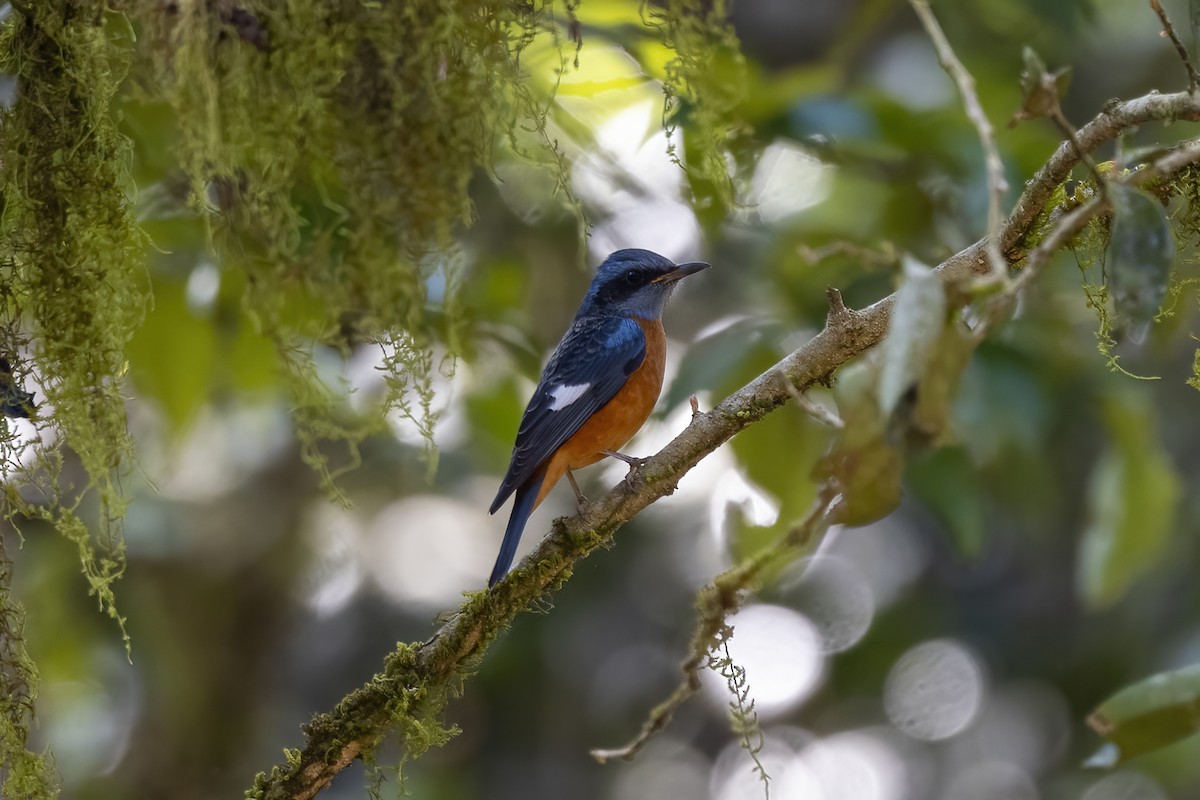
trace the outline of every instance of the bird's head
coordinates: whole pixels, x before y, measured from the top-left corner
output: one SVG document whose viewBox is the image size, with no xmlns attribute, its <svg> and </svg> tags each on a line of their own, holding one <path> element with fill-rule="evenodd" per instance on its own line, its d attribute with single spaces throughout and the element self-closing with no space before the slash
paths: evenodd
<svg viewBox="0 0 1200 800">
<path fill-rule="evenodd" d="M 608 312 L 625 314 L 646 319 L 656 319 L 660 317 L 675 285 L 680 279 L 710 267 L 708 263 L 698 261 L 676 264 L 665 257 L 650 251 L 641 249 L 624 249 L 613 253 L 599 266 L 583 304 L 582 313 Z"/>
</svg>

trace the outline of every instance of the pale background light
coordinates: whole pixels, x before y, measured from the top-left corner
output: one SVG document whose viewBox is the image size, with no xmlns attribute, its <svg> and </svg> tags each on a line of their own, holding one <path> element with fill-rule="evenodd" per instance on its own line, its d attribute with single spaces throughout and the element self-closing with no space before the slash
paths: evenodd
<svg viewBox="0 0 1200 800">
<path fill-rule="evenodd" d="M 984 675 L 978 659 L 962 644 L 948 639 L 923 643 L 907 651 L 892 667 L 884 687 L 884 707 L 890 721 L 901 731 L 918 739 L 934 741 L 950 737 L 962 731 L 975 719 L 984 699 Z"/>
</svg>

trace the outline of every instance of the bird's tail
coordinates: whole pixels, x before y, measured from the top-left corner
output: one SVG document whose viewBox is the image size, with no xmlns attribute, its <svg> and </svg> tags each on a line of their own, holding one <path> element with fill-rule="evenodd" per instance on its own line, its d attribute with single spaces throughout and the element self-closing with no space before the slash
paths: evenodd
<svg viewBox="0 0 1200 800">
<path fill-rule="evenodd" d="M 501 580 L 508 571 L 513 561 L 520 539 L 529 517 L 535 506 L 539 491 L 547 473 L 542 469 L 523 484 L 516 490 L 514 504 L 498 556 L 489 579 L 489 588 Z"/>
</svg>

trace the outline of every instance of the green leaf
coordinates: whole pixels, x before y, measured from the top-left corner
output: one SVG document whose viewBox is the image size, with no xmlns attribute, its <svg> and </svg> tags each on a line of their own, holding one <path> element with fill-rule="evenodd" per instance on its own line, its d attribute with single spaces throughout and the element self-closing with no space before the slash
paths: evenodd
<svg viewBox="0 0 1200 800">
<path fill-rule="evenodd" d="M 1114 213 L 1105 264 L 1116 312 L 1126 320 L 1136 325 L 1145 326 L 1155 318 L 1168 289 L 1170 273 L 1175 260 L 1176 250 L 1174 235 L 1162 204 L 1152 195 L 1141 189 L 1118 183 L 1110 183 L 1107 188 L 1111 198 Z"/>
<path fill-rule="evenodd" d="M 733 391 L 762 370 L 747 371 L 748 362 L 757 367 L 760 360 L 765 362 L 764 367 L 777 361 L 780 354 L 776 349 L 776 343 L 784 334 L 777 322 L 753 318 L 736 321 L 689 346 L 671 383 L 664 394 L 664 407 L 672 409 L 686 401 L 690 395 L 702 389 L 718 392 Z"/>
<path fill-rule="evenodd" d="M 513 374 L 504 379 L 481 382 L 465 397 L 464 408 L 472 433 L 472 441 L 493 470 L 503 470 L 511 453 L 512 443 L 526 401 L 525 390 Z"/>
<path fill-rule="evenodd" d="M 879 407 L 885 415 L 890 415 L 895 409 L 901 397 L 912 388 L 923 374 L 945 326 L 946 312 L 945 288 L 939 276 L 928 267 L 913 259 L 906 257 L 904 261 L 904 282 L 897 294 L 897 299 L 891 316 L 888 334 L 881 346 L 883 359 L 878 386 Z"/>
<path fill-rule="evenodd" d="M 1032 47 L 1026 45 L 1022 52 L 1023 70 L 1021 74 L 1021 89 L 1027 94 L 1036 90 L 1042 74 L 1046 72 L 1046 67 L 1039 55 Z"/>
<path fill-rule="evenodd" d="M 1113 745 L 1096 754 L 1088 764 L 1098 766 L 1114 766 L 1139 755 L 1163 748 L 1200 731 L 1200 665 L 1194 665 L 1180 670 L 1159 674 L 1127 687 L 1102 703 L 1088 718 L 1089 726 Z"/>
<path fill-rule="evenodd" d="M 224 387 L 225 382 L 240 392 L 267 392 L 280 386 L 280 362 L 276 348 L 267 338 L 259 334 L 249 319 L 240 312 L 236 318 L 225 320 L 220 329 L 220 355 L 218 361 L 218 386 Z"/>
<path fill-rule="evenodd" d="M 814 469 L 829 446 L 831 431 L 793 408 L 784 413 L 772 414 L 739 433 L 730 444 L 739 464 L 751 482 L 771 495 L 779 504 L 779 517 L 776 525 L 766 531 L 756 533 L 743 529 L 737 534 L 737 550 L 742 556 L 754 552 L 756 544 L 764 544 L 774 538 L 775 533 L 794 524 L 810 506 L 816 494 L 816 484 L 813 478 Z"/>
<path fill-rule="evenodd" d="M 976 556 L 981 552 L 984 536 L 984 506 L 977 476 L 966 450 L 961 447 L 946 447 L 925 455 L 914 457 L 906 474 L 906 484 L 913 494 L 937 519 L 946 530 L 959 552 L 968 557 Z"/>
<path fill-rule="evenodd" d="M 937 341 L 918 385 L 917 399 L 910 424 L 914 433 L 930 444 L 936 446 L 941 444 L 950 420 L 952 406 L 962 376 L 968 366 L 977 344 L 970 332 L 961 323 L 956 316 L 945 327 Z"/>
<path fill-rule="evenodd" d="M 1114 401 L 1106 405 L 1105 414 L 1113 441 L 1101 458 L 1091 477 L 1088 500 L 1089 521 L 1082 538 L 1078 566 L 1078 583 L 1085 602 L 1094 608 L 1109 606 L 1118 601 L 1133 583 L 1157 563 L 1164 550 L 1181 493 L 1180 481 L 1159 441 L 1152 410 L 1146 402 Z"/>
<path fill-rule="evenodd" d="M 1058 106 L 1068 87 L 1071 79 L 1071 68 L 1061 68 L 1053 73 L 1049 73 L 1043 61 L 1031 47 L 1026 46 L 1023 51 L 1023 70 L 1020 77 L 1020 84 L 1022 91 L 1022 105 L 1009 124 L 1012 128 L 1019 120 L 1039 118 L 1045 116 Z"/>
<path fill-rule="evenodd" d="M 850 365 L 840 372 L 834 391 L 839 413 L 844 425 L 832 450 L 817 467 L 818 475 L 835 480 L 842 491 L 844 501 L 843 512 L 839 520 L 846 525 L 864 525 L 890 514 L 900 503 L 904 458 L 901 449 L 894 444 L 889 431 L 888 418 L 881 413 L 877 399 L 880 368 L 873 360 L 868 359 Z"/>
</svg>

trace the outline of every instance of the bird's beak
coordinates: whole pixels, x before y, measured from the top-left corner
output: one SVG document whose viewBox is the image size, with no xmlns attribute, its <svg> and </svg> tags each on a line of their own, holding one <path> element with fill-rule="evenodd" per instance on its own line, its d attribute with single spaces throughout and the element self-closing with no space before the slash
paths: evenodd
<svg viewBox="0 0 1200 800">
<path fill-rule="evenodd" d="M 654 284 L 674 282 L 710 267 L 710 263 L 699 261 L 677 264 L 674 269 L 655 278 L 650 282 Z"/>
</svg>

